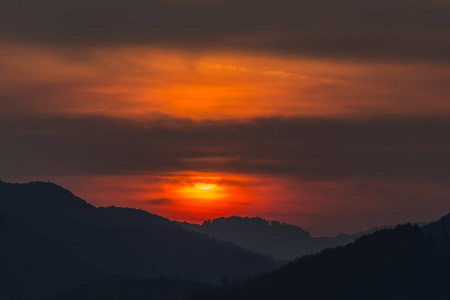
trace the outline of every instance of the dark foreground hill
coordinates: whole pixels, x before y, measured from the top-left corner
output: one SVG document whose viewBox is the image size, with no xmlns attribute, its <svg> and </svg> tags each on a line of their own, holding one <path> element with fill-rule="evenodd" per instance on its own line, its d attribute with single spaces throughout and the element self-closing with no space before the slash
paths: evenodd
<svg viewBox="0 0 450 300">
<path fill-rule="evenodd" d="M 87 263 L 61 247 L 56 243 L 42 236 L 20 222 L 15 218 L 7 214 L 0 212 L 0 239 L 1 243 L 0 252 L 0 299 L 27 299 L 39 297 L 55 291 L 61 291 L 103 276 L 103 274 L 99 268 L 93 265 Z"/>
<path fill-rule="evenodd" d="M 183 300 L 190 294 L 197 290 L 208 288 L 207 285 L 195 282 L 186 281 L 179 279 L 173 279 L 159 278 L 153 279 L 131 278 L 116 276 L 110 276 L 68 290 L 53 296 L 45 298 L 44 300 L 103 300 L 149 300 L 153 299 L 162 300 Z"/>
<path fill-rule="evenodd" d="M 381 228 L 375 228 L 364 232 L 360 232 L 350 235 L 342 233 L 335 237 L 313 237 L 306 231 L 300 227 L 276 221 L 270 221 L 257 217 L 250 218 L 244 217 L 233 216 L 226 218 L 223 217 L 211 220 L 204 221 L 201 225 L 184 222 L 179 224 L 187 229 L 199 232 L 224 241 L 230 241 L 237 245 L 253 251 L 258 252 L 272 256 L 275 260 L 293 260 L 298 257 L 319 252 L 324 249 L 338 246 L 342 246 L 352 242 L 361 236 L 372 233 Z"/>
<path fill-rule="evenodd" d="M 234 286 L 195 292 L 189 299 L 313 299 L 366 299 L 393 299 L 450 299 L 450 290 L 448 286 L 450 279 L 450 246 L 448 234 L 450 215 L 421 229 L 416 225 L 402 225 L 395 228 L 383 230 L 360 238 L 355 242 L 346 246 L 324 250 L 320 254 L 305 256 L 275 271 L 258 277 L 248 283 Z"/>
<path fill-rule="evenodd" d="M 49 183 L 12 184 L 0 182 L 0 212 L 4 216 L 3 231 L 0 237 L 2 245 L 7 245 L 1 253 L 0 261 L 7 262 L 7 266 L 1 271 L 2 284 L 6 285 L 7 280 L 15 280 L 19 290 L 29 291 L 30 298 L 53 291 L 58 292 L 63 288 L 73 286 L 82 282 L 83 274 L 89 274 L 86 279 L 103 276 L 114 275 L 138 278 L 154 278 L 162 276 L 211 283 L 221 283 L 224 276 L 231 280 L 245 275 L 256 274 L 270 270 L 275 266 L 269 257 L 254 253 L 227 242 L 220 242 L 202 234 L 190 232 L 167 219 L 139 210 L 113 207 L 105 208 L 96 208 L 59 186 Z M 13 257 L 11 253 L 22 253 Z"/>
</svg>

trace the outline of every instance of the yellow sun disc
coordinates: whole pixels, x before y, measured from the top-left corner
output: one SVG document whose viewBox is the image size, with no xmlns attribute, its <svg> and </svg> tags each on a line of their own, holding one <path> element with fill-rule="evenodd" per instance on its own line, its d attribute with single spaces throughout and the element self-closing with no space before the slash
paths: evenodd
<svg viewBox="0 0 450 300">
<path fill-rule="evenodd" d="M 222 178 L 221 173 L 201 172 L 190 171 L 188 174 L 190 180 L 194 187 L 201 190 L 209 190 L 213 188 L 218 185 Z"/>
</svg>

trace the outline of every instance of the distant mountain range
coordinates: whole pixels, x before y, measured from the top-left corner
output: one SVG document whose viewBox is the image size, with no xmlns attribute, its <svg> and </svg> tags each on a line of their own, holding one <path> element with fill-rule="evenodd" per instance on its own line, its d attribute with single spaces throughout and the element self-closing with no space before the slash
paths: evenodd
<svg viewBox="0 0 450 300">
<path fill-rule="evenodd" d="M 300 227 L 276 221 L 270 221 L 257 217 L 252 218 L 232 216 L 227 218 L 223 217 L 211 220 L 204 221 L 201 225 L 184 222 L 179 224 L 187 229 L 206 234 L 219 240 L 230 241 L 237 245 L 253 251 L 258 252 L 272 256 L 274 259 L 282 261 L 291 260 L 304 255 L 316 253 L 324 249 L 338 246 L 342 246 L 352 242 L 361 236 L 372 233 L 380 229 L 393 227 L 388 226 L 373 228 L 367 231 L 355 233 L 350 235 L 342 233 L 335 237 L 313 237 L 306 231 Z"/>
<path fill-rule="evenodd" d="M 1 268 L 0 299 L 33 299 L 61 291 L 93 279 L 114 275 L 136 278 L 154 278 L 162 276 L 218 284 L 225 278 L 231 280 L 245 275 L 256 274 L 273 269 L 275 265 L 271 258 L 239 247 L 229 242 L 221 242 L 202 234 L 188 231 L 170 220 L 140 210 L 114 207 L 96 208 L 61 187 L 51 183 L 36 182 L 25 184 L 13 184 L 0 182 L 0 192 L 1 240 L 0 259 Z"/>
<path fill-rule="evenodd" d="M 406 299 L 410 300 L 421 299 L 446 300 L 450 299 L 450 290 L 448 285 L 450 281 L 450 220 L 450 214 L 437 221 L 425 226 L 421 229 L 418 225 L 400 225 L 393 229 L 384 229 L 362 237 L 347 246 L 324 250 L 320 254 L 304 256 L 272 272 L 260 276 L 246 283 L 194 292 L 189 298 L 190 300 L 255 299 L 306 299 L 329 300 L 339 299 L 354 300 Z"/>
</svg>

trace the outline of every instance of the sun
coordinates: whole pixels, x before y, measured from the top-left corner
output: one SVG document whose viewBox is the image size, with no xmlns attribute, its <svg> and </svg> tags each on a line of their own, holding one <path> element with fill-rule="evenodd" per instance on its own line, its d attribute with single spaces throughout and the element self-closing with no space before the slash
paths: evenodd
<svg viewBox="0 0 450 300">
<path fill-rule="evenodd" d="M 217 185 L 213 184 L 206 184 L 200 183 L 198 184 L 194 184 L 195 187 L 202 190 L 209 190 L 215 187 Z"/>
<path fill-rule="evenodd" d="M 222 177 L 221 173 L 204 172 L 190 171 L 188 174 L 190 180 L 193 186 L 198 189 L 201 190 L 205 191 L 210 190 L 214 188 L 218 185 L 222 178 Z"/>
</svg>

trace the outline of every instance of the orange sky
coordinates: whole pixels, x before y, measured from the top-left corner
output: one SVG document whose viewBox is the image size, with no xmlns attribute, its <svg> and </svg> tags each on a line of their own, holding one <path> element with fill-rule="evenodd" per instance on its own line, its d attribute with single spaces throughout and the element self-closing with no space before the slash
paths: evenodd
<svg viewBox="0 0 450 300">
<path fill-rule="evenodd" d="M 138 43 L 76 47 L 33 42 L 21 39 L 4 39 L 0 51 L 0 113 L 6 124 L 0 130 L 6 146 L 2 150 L 0 178 L 13 181 L 50 180 L 63 185 L 95 205 L 107 206 L 112 205 L 142 208 L 172 219 L 199 222 L 205 219 L 231 215 L 258 216 L 297 224 L 316 234 L 336 234 L 342 231 L 351 232 L 389 223 L 426 220 L 439 217 L 450 209 L 450 201 L 443 200 L 448 193 L 447 161 L 432 161 L 446 156 L 449 148 L 439 127 L 446 128 L 450 110 L 450 71 L 448 64 L 430 59 L 402 60 L 343 57 L 250 50 L 245 47 L 185 47 L 161 44 L 142 45 Z M 188 174 L 203 171 L 220 174 L 221 179 L 210 189 L 203 190 L 194 184 Z M 329 119 L 348 122 L 337 129 L 328 124 Z M 412 131 L 401 126 L 404 119 L 409 120 Z M 396 126 L 393 135 L 385 138 L 393 122 Z M 411 174 L 426 178 L 412 183 Z M 144 141 L 146 132 L 151 132 L 151 141 Z M 325 120 L 322 126 L 309 120 Z M 367 126 L 367 131 L 359 132 L 359 126 Z M 441 120 L 443 125 L 433 123 L 434 118 Z M 358 138 L 353 139 L 353 130 L 358 131 Z M 427 122 L 421 130 L 422 118 Z"/>
<path fill-rule="evenodd" d="M 401 115 L 421 115 L 448 114 L 450 108 L 447 97 L 450 92 L 450 87 L 442 84 L 448 74 L 448 67 L 437 64 L 416 63 L 412 64 L 339 61 L 304 58 L 275 57 L 240 53 L 200 53 L 162 49 L 144 48 L 92 49 L 82 53 L 61 53 L 47 48 L 27 45 L 11 45 L 0 49 L 3 71 L 1 75 L 3 94 L 13 99 L 15 103 L 3 103 L 1 107 L 3 112 L 11 111 L 36 113 L 95 114 L 123 117 L 134 119 L 156 114 L 193 119 L 251 118 L 265 116 L 328 116 L 343 115 L 374 116 L 382 114 Z"/>
</svg>

